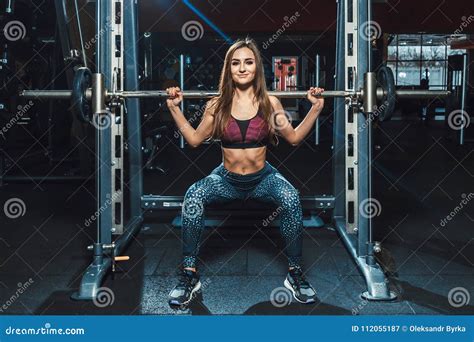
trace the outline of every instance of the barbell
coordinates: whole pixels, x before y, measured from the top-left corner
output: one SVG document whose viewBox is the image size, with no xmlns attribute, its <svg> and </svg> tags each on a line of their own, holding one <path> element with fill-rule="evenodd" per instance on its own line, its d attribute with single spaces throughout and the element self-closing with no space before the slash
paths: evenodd
<svg viewBox="0 0 474 342">
<path fill-rule="evenodd" d="M 99 93 L 99 103 L 110 103 L 113 99 L 142 98 L 168 98 L 167 92 L 162 90 L 109 91 L 99 82 L 93 82 L 94 77 L 88 68 L 81 67 L 76 70 L 73 82 L 72 90 L 24 90 L 19 95 L 26 98 L 34 98 L 66 100 L 70 99 L 72 103 L 71 109 L 78 119 L 84 122 L 90 122 L 92 118 L 92 109 L 91 102 L 93 93 Z M 320 96 L 324 98 L 350 98 L 357 102 L 364 102 L 367 108 L 373 109 L 372 105 L 367 107 L 367 103 L 375 103 L 376 99 L 384 105 L 377 107 L 377 118 L 382 121 L 386 121 L 391 118 L 395 105 L 396 98 L 427 98 L 446 97 L 450 95 L 450 91 L 410 90 L 396 90 L 393 73 L 389 67 L 382 66 L 377 73 L 376 80 L 378 86 L 375 90 L 375 99 L 370 96 L 371 86 L 367 85 L 372 82 L 370 77 L 365 77 L 364 87 L 357 91 L 326 90 Z M 183 91 L 183 96 L 188 99 L 209 98 L 220 95 L 217 91 Z M 279 98 L 304 98 L 308 95 L 306 91 L 269 91 L 268 93 Z M 96 79 L 103 79 L 103 76 Z"/>
</svg>

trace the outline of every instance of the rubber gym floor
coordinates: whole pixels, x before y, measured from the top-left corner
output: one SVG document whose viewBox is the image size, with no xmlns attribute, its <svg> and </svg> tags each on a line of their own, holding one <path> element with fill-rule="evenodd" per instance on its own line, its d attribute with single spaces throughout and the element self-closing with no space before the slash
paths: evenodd
<svg viewBox="0 0 474 342">
<path fill-rule="evenodd" d="M 293 302 L 280 308 L 271 304 L 270 295 L 274 289 L 281 287 L 286 273 L 286 260 L 280 252 L 282 242 L 277 228 L 262 227 L 262 217 L 255 219 L 255 224 L 246 226 L 208 228 L 203 237 L 200 269 L 203 291 L 186 310 L 174 310 L 167 305 L 167 294 L 176 281 L 175 269 L 180 260 L 180 230 L 171 226 L 166 218 L 153 214 L 148 216 L 140 233 L 125 252 L 132 259 L 118 264 L 116 272 L 108 274 L 103 285 L 113 290 L 113 304 L 100 308 L 89 301 L 72 301 L 69 296 L 77 289 L 82 273 L 91 261 L 91 252 L 85 250 L 96 234 L 94 226 L 85 227 L 84 222 L 95 210 L 94 182 L 5 184 L 0 194 L 1 204 L 12 198 L 23 199 L 26 209 L 24 215 L 16 219 L 2 218 L 0 246 L 0 304 L 9 303 L 1 314 L 79 315 L 86 314 L 103 314 L 258 315 L 342 315 L 429 314 L 474 315 L 474 302 L 458 307 L 448 300 L 448 292 L 462 287 L 474 297 L 474 213 L 472 200 L 474 169 L 474 156 L 472 145 L 458 146 L 452 131 L 437 123 L 425 127 L 415 122 L 392 121 L 379 126 L 374 140 L 381 147 L 374 151 L 373 189 L 375 198 L 381 203 L 381 211 L 374 221 L 374 237 L 383 247 L 377 258 L 386 270 L 392 288 L 399 296 L 394 302 L 367 302 L 359 297 L 365 289 L 364 281 L 328 220 L 328 213 L 322 214 L 327 224 L 324 228 L 304 229 L 304 263 L 308 278 L 318 291 L 320 302 L 313 305 L 303 305 Z M 311 136 L 296 149 L 283 145 L 268 152 L 268 160 L 298 188 L 302 195 L 332 193 L 331 143 L 323 140 L 319 146 L 312 145 Z M 183 152 L 170 144 L 167 154 L 172 156 L 171 170 L 167 176 L 145 173 L 144 193 L 183 195 L 188 186 L 208 173 L 221 162 L 218 145 L 209 145 Z M 463 200 L 470 201 L 445 224 L 440 224 Z M 31 278 L 32 284 L 17 298 L 11 297 Z M 25 173 L 39 171 L 33 164 Z"/>
</svg>

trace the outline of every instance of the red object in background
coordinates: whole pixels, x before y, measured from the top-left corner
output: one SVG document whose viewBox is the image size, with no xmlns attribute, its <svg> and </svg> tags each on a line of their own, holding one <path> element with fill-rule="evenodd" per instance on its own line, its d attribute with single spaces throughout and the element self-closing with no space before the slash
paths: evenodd
<svg viewBox="0 0 474 342">
<path fill-rule="evenodd" d="M 281 91 L 292 91 L 297 90 L 298 80 L 298 57 L 290 57 L 281 56 L 272 58 L 273 62 L 274 83 L 273 86 L 274 90 Z"/>
</svg>

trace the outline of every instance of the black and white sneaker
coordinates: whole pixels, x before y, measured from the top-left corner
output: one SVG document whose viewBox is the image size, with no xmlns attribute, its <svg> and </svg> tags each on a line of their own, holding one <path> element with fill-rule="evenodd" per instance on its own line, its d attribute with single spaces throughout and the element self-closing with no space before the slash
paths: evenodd
<svg viewBox="0 0 474 342">
<path fill-rule="evenodd" d="M 316 291 L 306 279 L 300 267 L 297 267 L 290 269 L 284 282 L 284 286 L 291 291 L 295 300 L 301 303 L 307 304 L 316 302 Z"/>
<path fill-rule="evenodd" d="M 201 289 L 201 283 L 199 277 L 197 273 L 190 270 L 180 269 L 179 272 L 179 280 L 177 285 L 170 291 L 169 296 L 169 305 L 174 306 L 184 306 L 190 303 L 195 293 Z"/>
</svg>

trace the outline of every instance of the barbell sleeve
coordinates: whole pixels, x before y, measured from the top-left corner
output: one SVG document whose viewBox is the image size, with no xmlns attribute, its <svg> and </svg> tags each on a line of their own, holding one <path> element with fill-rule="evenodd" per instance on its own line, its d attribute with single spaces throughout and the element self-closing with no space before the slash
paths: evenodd
<svg viewBox="0 0 474 342">
<path fill-rule="evenodd" d="M 399 89 L 401 90 L 396 90 L 396 97 L 398 98 L 409 99 L 427 99 L 441 97 L 447 97 L 451 95 L 451 91 L 437 90 L 417 90 Z"/>
<path fill-rule="evenodd" d="M 362 94 L 362 100 L 364 108 L 364 112 L 372 112 L 377 105 L 376 86 L 376 74 L 373 72 L 368 72 L 364 74 L 364 86 Z"/>
<path fill-rule="evenodd" d="M 70 90 L 24 90 L 19 93 L 20 97 L 29 98 L 53 99 L 61 100 L 63 99 L 66 100 L 70 99 L 72 95 L 72 91 Z"/>
<path fill-rule="evenodd" d="M 104 75 L 100 73 L 96 73 L 92 75 L 92 92 L 91 96 L 92 104 L 92 112 L 94 114 L 103 112 L 106 107 L 105 86 Z"/>
</svg>

